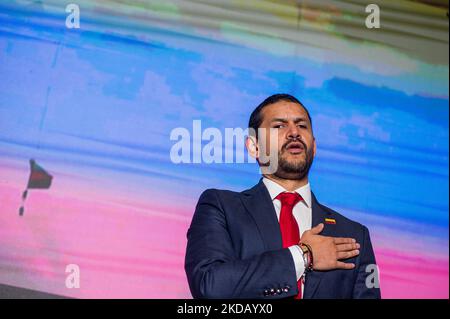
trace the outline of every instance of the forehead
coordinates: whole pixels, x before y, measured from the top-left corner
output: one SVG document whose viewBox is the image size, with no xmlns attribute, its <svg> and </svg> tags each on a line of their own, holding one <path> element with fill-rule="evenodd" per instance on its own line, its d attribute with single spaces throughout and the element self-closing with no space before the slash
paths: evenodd
<svg viewBox="0 0 450 319">
<path fill-rule="evenodd" d="M 262 113 L 263 122 L 270 121 L 273 119 L 278 118 L 288 119 L 291 118 L 303 118 L 308 120 L 308 116 L 306 110 L 300 104 L 288 101 L 279 101 L 269 105 L 263 108 Z"/>
</svg>

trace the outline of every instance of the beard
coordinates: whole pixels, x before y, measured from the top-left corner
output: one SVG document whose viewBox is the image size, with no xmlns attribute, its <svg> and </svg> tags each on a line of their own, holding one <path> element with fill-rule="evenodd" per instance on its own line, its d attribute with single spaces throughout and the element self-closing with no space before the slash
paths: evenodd
<svg viewBox="0 0 450 319">
<path fill-rule="evenodd" d="M 313 155 L 313 150 L 307 148 L 306 144 L 299 140 L 293 140 L 288 142 L 282 147 L 278 153 L 278 166 L 277 171 L 273 174 L 279 178 L 291 180 L 298 180 L 302 179 L 307 176 L 312 165 L 314 156 Z M 298 142 L 302 144 L 304 148 L 303 157 L 294 159 L 288 159 L 287 148 L 291 142 Z"/>
</svg>

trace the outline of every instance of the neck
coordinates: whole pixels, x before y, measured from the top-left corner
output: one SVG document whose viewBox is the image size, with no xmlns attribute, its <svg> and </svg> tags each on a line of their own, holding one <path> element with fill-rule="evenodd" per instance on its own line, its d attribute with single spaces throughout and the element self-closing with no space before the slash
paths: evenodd
<svg viewBox="0 0 450 319">
<path fill-rule="evenodd" d="M 290 192 L 294 191 L 299 188 L 308 184 L 308 177 L 306 176 L 302 179 L 296 180 L 292 180 L 280 178 L 272 174 L 263 174 L 263 176 L 275 182 L 280 185 L 285 189 Z"/>
</svg>

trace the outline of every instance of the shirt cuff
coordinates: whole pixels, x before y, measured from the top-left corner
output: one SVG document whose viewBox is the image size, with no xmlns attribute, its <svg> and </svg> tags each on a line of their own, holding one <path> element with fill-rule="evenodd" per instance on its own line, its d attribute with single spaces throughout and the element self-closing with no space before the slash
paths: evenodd
<svg viewBox="0 0 450 319">
<path fill-rule="evenodd" d="M 303 257 L 303 253 L 301 249 L 298 245 L 294 245 L 287 248 L 290 250 L 290 251 L 294 261 L 297 280 L 298 282 L 304 273 L 306 265 L 305 264 Z"/>
</svg>

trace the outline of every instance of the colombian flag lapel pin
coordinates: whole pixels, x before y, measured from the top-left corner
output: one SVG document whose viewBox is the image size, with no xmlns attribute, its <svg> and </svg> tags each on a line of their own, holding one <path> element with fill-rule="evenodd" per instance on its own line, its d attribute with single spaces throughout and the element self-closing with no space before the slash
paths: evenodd
<svg viewBox="0 0 450 319">
<path fill-rule="evenodd" d="M 336 224 L 336 220 L 331 218 L 325 218 L 325 223 L 328 224 Z"/>
</svg>

